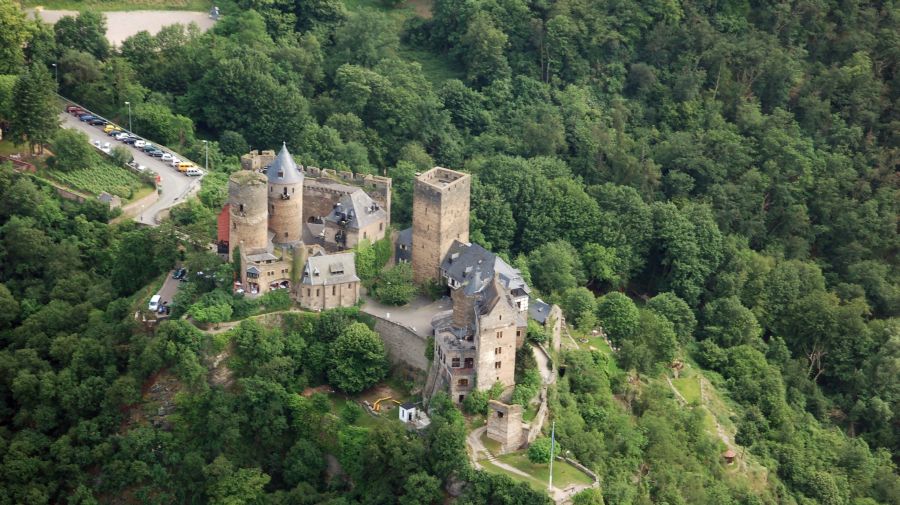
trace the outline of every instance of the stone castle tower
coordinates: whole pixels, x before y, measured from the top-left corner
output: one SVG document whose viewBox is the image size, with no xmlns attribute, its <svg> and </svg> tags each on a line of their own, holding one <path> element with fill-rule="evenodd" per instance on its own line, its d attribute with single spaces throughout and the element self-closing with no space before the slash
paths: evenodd
<svg viewBox="0 0 900 505">
<path fill-rule="evenodd" d="M 299 242 L 302 237 L 302 226 L 303 190 L 304 176 L 288 151 L 285 144 L 281 150 L 267 170 L 268 188 L 268 227 L 274 234 L 273 242 L 281 244 L 287 244 Z"/>
<path fill-rule="evenodd" d="M 469 239 L 469 222 L 471 177 L 467 174 L 440 167 L 436 167 L 416 177 L 414 184 L 412 225 L 412 249 L 411 260 L 415 282 L 420 283 L 430 280 L 440 280 L 440 265 L 455 239 L 467 243 Z"/>
<path fill-rule="evenodd" d="M 253 251 L 265 250 L 267 246 L 267 192 L 268 182 L 265 176 L 260 173 L 242 170 L 230 175 L 228 187 L 228 199 L 231 227 L 229 245 L 229 259 L 236 247 L 241 246 L 243 254 L 247 254 Z"/>
</svg>

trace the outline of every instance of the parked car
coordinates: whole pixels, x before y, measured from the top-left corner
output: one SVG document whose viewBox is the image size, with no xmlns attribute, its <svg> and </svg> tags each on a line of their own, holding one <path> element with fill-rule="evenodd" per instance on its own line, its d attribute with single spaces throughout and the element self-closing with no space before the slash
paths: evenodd
<svg viewBox="0 0 900 505">
<path fill-rule="evenodd" d="M 84 114 L 80 116 L 79 115 L 79 120 L 83 122 L 87 122 L 95 118 L 96 117 L 90 114 Z"/>
<path fill-rule="evenodd" d="M 177 166 L 178 171 L 183 173 L 187 171 L 188 169 L 192 168 L 196 168 L 194 164 L 189 162 L 180 162 Z"/>
<path fill-rule="evenodd" d="M 182 161 L 180 158 L 174 157 L 170 161 L 171 165 L 176 168 Z"/>
<path fill-rule="evenodd" d="M 186 276 L 187 272 L 187 269 L 182 267 L 183 268 L 176 269 L 174 273 L 173 274 L 173 279 L 180 279 Z"/>
<path fill-rule="evenodd" d="M 162 157 L 164 154 L 161 150 L 155 149 L 148 151 L 147 153 L 149 156 L 154 157 Z"/>
<path fill-rule="evenodd" d="M 168 153 L 163 153 L 161 157 L 161 160 L 164 161 L 171 161 L 173 158 L 172 154 Z"/>
<path fill-rule="evenodd" d="M 134 147 L 136 148 L 143 149 L 146 145 L 146 141 L 138 139 L 136 139 L 136 141 L 134 143 Z"/>
<path fill-rule="evenodd" d="M 150 151 L 157 150 L 157 147 L 151 143 L 147 143 L 142 147 L 143 151 L 149 153 Z"/>
<path fill-rule="evenodd" d="M 109 134 L 114 130 L 121 132 L 122 130 L 123 129 L 118 126 L 111 123 L 108 123 L 104 128 L 104 133 L 105 131 L 108 135 Z"/>
<path fill-rule="evenodd" d="M 130 135 L 130 134 L 121 131 L 114 136 L 116 140 L 123 141 L 131 136 Z"/>
<path fill-rule="evenodd" d="M 95 117 L 89 121 L 89 124 L 97 126 L 103 125 L 107 125 L 108 123 L 107 121 L 103 119 L 98 117 Z"/>
<path fill-rule="evenodd" d="M 92 140 L 92 145 L 97 148 L 99 149 L 101 146 L 101 142 L 98 140 L 94 140 L 93 142 Z"/>
<path fill-rule="evenodd" d="M 81 110 L 81 108 L 75 105 L 70 104 L 68 105 L 67 105 L 65 109 L 67 113 L 71 113 L 75 111 L 76 110 Z"/>
<path fill-rule="evenodd" d="M 151 298 L 148 307 L 149 310 L 154 312 L 158 310 L 161 296 L 157 294 L 152 297 Z"/>
<path fill-rule="evenodd" d="M 198 168 L 194 167 L 190 168 L 185 171 L 185 175 L 190 176 L 201 176 L 203 175 L 203 171 Z"/>
<path fill-rule="evenodd" d="M 123 139 L 122 140 L 123 143 L 131 145 L 134 145 L 139 139 L 136 137 L 129 135 L 129 136 Z"/>
</svg>

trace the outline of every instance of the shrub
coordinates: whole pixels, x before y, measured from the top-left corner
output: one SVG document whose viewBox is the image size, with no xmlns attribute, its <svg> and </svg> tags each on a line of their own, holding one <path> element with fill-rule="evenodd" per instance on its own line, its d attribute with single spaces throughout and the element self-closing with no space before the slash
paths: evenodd
<svg viewBox="0 0 900 505">
<path fill-rule="evenodd" d="M 416 292 L 416 288 L 413 283 L 411 266 L 407 263 L 400 263 L 382 272 L 376 279 L 372 287 L 372 295 L 378 300 L 383 303 L 391 305 L 405 305 L 413 298 Z"/>
<path fill-rule="evenodd" d="M 538 438 L 529 446 L 527 454 L 529 460 L 535 464 L 549 464 L 551 453 L 551 439 L 543 437 L 545 438 Z M 558 452 L 558 448 L 554 448 L 554 452 Z"/>
<path fill-rule="evenodd" d="M 259 298 L 259 304 L 264 307 L 266 311 L 280 311 L 289 309 L 292 305 L 292 300 L 288 291 L 289 290 L 275 290 L 268 292 Z"/>
<path fill-rule="evenodd" d="M 487 392 L 484 391 L 474 390 L 464 398 L 463 405 L 464 411 L 470 414 L 487 414 L 489 397 Z"/>
</svg>

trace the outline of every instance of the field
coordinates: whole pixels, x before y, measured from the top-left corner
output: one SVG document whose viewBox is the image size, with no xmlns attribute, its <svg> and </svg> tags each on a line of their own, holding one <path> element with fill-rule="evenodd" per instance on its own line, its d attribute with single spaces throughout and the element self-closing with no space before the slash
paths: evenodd
<svg viewBox="0 0 900 505">
<path fill-rule="evenodd" d="M 96 195 L 104 191 L 128 200 L 140 197 L 147 194 L 152 189 L 141 181 L 138 177 L 125 169 L 106 164 L 99 164 L 98 166 L 68 172 L 52 171 L 44 172 L 51 178 L 79 190 Z"/>
<path fill-rule="evenodd" d="M 484 460 L 480 462 L 487 472 L 506 475 L 518 482 L 525 482 L 536 491 L 546 492 L 549 476 L 549 465 L 543 464 L 534 464 L 530 462 L 524 452 L 517 452 L 500 456 L 497 460 L 528 474 L 531 477 L 508 471 L 499 467 L 489 460 Z M 581 485 L 590 485 L 592 482 L 591 478 L 573 466 L 563 461 L 556 460 L 553 466 L 553 483 L 556 488 L 563 489 L 572 484 Z"/>
</svg>

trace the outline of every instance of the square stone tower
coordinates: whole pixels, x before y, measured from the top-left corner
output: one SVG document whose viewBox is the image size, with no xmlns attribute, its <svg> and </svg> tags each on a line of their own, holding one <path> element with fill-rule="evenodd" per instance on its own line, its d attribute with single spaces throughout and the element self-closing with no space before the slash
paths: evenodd
<svg viewBox="0 0 900 505">
<path fill-rule="evenodd" d="M 414 182 L 412 225 L 412 264 L 414 280 L 418 284 L 430 280 L 440 280 L 440 268 L 441 262 L 455 240 L 467 243 L 469 239 L 469 222 L 471 178 L 468 174 L 440 167 L 436 167 L 417 176 Z"/>
</svg>

